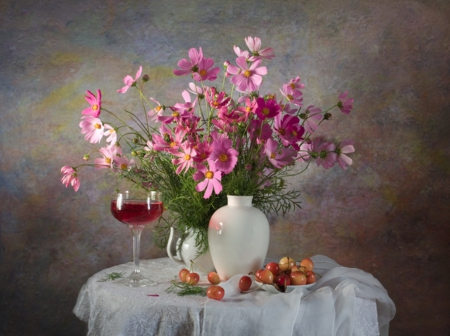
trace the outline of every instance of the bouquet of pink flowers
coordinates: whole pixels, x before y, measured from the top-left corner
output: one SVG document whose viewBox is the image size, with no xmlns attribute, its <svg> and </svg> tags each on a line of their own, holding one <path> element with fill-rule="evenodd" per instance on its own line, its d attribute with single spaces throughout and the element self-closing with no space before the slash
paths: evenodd
<svg viewBox="0 0 450 336">
<path fill-rule="evenodd" d="M 281 85 L 279 94 L 272 93 L 260 94 L 260 88 L 268 71 L 262 63 L 275 57 L 272 48 L 261 49 L 261 40 L 257 37 L 247 37 L 245 41 L 249 51 L 234 47 L 237 57 L 234 65 L 227 61 L 224 65 L 223 82 L 217 86 L 206 85 L 207 81 L 214 82 L 218 77 L 221 68 L 214 66 L 214 60 L 204 56 L 201 48 L 188 50 L 189 59 L 181 59 L 173 72 L 177 76 L 189 76 L 194 80 L 182 94 L 184 102 L 165 104 L 143 94 L 143 88 L 150 78 L 145 74 L 141 80 L 142 66 L 137 72 L 135 77 L 129 76 L 124 77 L 124 85 L 118 92 L 124 95 L 130 88 L 137 89 L 144 108 L 142 117 L 125 110 L 131 120 L 127 122 L 104 106 L 101 91 L 97 89 L 97 94 L 87 91 L 86 100 L 89 106 L 82 111 L 81 132 L 90 143 L 99 143 L 105 138 L 106 145 L 98 149 L 99 156 L 93 163 L 84 163 L 74 167 L 64 165 L 62 182 L 67 186 L 71 185 L 76 192 L 80 186 L 78 174 L 83 166 L 93 166 L 98 169 L 107 169 L 145 189 L 157 189 L 163 192 L 164 203 L 170 215 L 163 217 L 158 225 L 156 243 L 164 248 L 170 226 L 174 226 L 183 231 L 188 228 L 196 229 L 198 236 L 197 245 L 207 249 L 207 229 L 210 216 L 220 207 L 226 204 L 226 195 L 253 196 L 253 204 L 267 213 L 285 213 L 300 206 L 298 190 L 288 190 L 286 182 L 287 177 L 303 173 L 313 161 L 327 170 L 337 164 L 344 170 L 353 163 L 348 154 L 354 152 L 353 142 L 349 139 L 339 143 L 312 136 L 320 125 L 331 118 L 330 110 L 336 108 L 348 115 L 352 108 L 353 101 L 346 91 L 337 97 L 336 104 L 325 110 L 313 105 L 303 105 L 303 85 L 298 76 Z M 100 119 L 101 111 L 114 118 L 112 123 Z M 84 161 L 90 160 L 89 155 L 84 155 Z"/>
</svg>

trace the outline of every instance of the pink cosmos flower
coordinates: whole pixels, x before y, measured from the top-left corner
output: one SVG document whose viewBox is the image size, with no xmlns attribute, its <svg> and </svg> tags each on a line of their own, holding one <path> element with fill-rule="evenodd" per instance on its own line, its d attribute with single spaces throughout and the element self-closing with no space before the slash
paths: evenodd
<svg viewBox="0 0 450 336">
<path fill-rule="evenodd" d="M 210 156 L 210 159 L 215 161 L 216 167 L 220 170 L 225 174 L 227 174 L 231 172 L 235 166 L 237 162 L 237 157 L 239 153 L 235 149 L 231 147 L 233 142 L 229 139 L 225 139 L 221 138 L 223 139 L 218 139 L 214 140 L 213 145 L 213 151 Z"/>
<path fill-rule="evenodd" d="M 301 143 L 296 159 L 297 160 L 300 162 L 305 162 L 310 160 L 312 149 L 311 141 L 306 141 L 302 143 Z"/>
<path fill-rule="evenodd" d="M 216 88 L 212 87 L 208 89 L 207 89 L 205 93 L 205 97 L 207 101 L 212 108 L 218 109 L 228 105 L 230 101 L 230 97 L 227 97 L 226 92 L 222 91 L 218 93 L 217 92 Z"/>
<path fill-rule="evenodd" d="M 237 132 L 238 128 L 236 124 L 231 124 L 225 120 L 223 119 L 214 119 L 211 121 L 213 125 L 215 125 L 217 129 L 222 131 L 225 133 L 233 133 Z"/>
<path fill-rule="evenodd" d="M 339 95 L 339 102 L 336 104 L 343 113 L 348 115 L 351 111 L 353 107 L 352 105 L 354 101 L 354 99 L 352 98 L 347 98 L 348 94 L 348 92 L 347 91 Z"/>
<path fill-rule="evenodd" d="M 200 47 L 198 51 L 194 48 L 192 48 L 188 51 L 189 59 L 190 60 L 184 59 L 180 59 L 182 60 L 178 61 L 178 67 L 181 69 L 177 69 L 173 70 L 173 73 L 177 76 L 181 76 L 189 74 L 193 72 L 197 72 L 198 70 L 198 66 L 200 62 L 203 58 L 202 48 Z"/>
<path fill-rule="evenodd" d="M 236 89 L 240 92 L 246 93 L 258 90 L 258 89 L 262 82 L 262 76 L 267 74 L 267 67 L 259 67 L 261 59 L 256 60 L 249 68 L 246 60 L 245 56 L 241 56 L 236 59 L 237 66 L 228 65 L 227 72 L 234 76 L 231 78 L 231 82 L 237 86 Z"/>
<path fill-rule="evenodd" d="M 97 169 L 110 168 L 114 167 L 113 166 L 115 154 L 109 148 L 105 147 L 99 150 L 100 154 L 102 154 L 102 158 L 95 158 L 94 163 Z"/>
<path fill-rule="evenodd" d="M 210 155 L 212 152 L 212 145 L 206 141 L 204 141 L 202 142 L 197 144 L 195 148 L 197 153 L 197 155 L 193 158 L 195 162 L 200 163 L 201 163 L 208 159 Z"/>
<path fill-rule="evenodd" d="M 165 106 L 161 105 L 157 100 L 151 97 L 150 96 L 150 100 L 151 100 L 158 105 L 157 106 L 149 111 L 148 112 L 148 116 L 152 117 L 151 120 L 156 121 L 159 116 L 161 116 L 165 109 Z"/>
<path fill-rule="evenodd" d="M 243 50 L 241 50 L 238 46 L 234 46 L 234 50 L 237 56 L 240 57 L 242 56 L 246 58 L 247 61 L 250 57 L 250 55 L 249 51 Z M 228 68 L 229 63 L 226 65 Z"/>
<path fill-rule="evenodd" d="M 196 150 L 190 146 L 191 145 L 186 142 L 184 142 L 180 147 L 181 152 L 172 152 L 173 155 L 179 157 L 178 159 L 173 159 L 172 162 L 174 165 L 178 165 L 177 169 L 176 170 L 176 174 L 180 174 L 183 170 L 186 172 L 194 165 L 194 161 L 193 159 L 197 154 Z"/>
<path fill-rule="evenodd" d="M 337 155 L 335 152 L 336 147 L 333 143 L 329 142 L 324 142 L 317 148 L 318 156 L 316 159 L 316 162 L 318 166 L 322 166 L 323 168 L 328 169 L 333 167 L 336 161 Z"/>
<path fill-rule="evenodd" d="M 119 93 L 126 93 L 131 86 L 135 85 L 136 82 L 140 77 L 142 73 L 142 66 L 140 66 L 139 70 L 138 70 L 134 79 L 129 75 L 128 75 L 124 78 L 124 82 L 125 86 L 118 90 L 116 91 Z"/>
<path fill-rule="evenodd" d="M 219 67 L 211 68 L 214 64 L 214 60 L 210 58 L 203 58 L 198 64 L 198 71 L 193 73 L 192 78 L 197 81 L 200 82 L 207 80 L 213 81 L 217 79 L 217 76 L 220 71 Z"/>
<path fill-rule="evenodd" d="M 216 195 L 220 193 L 223 188 L 221 182 L 222 172 L 216 168 L 215 162 L 211 160 L 207 160 L 209 169 L 204 165 L 200 164 L 197 165 L 197 172 L 193 175 L 193 179 L 197 181 L 204 178 L 204 180 L 198 184 L 197 183 L 196 190 L 200 192 L 206 189 L 204 196 L 205 199 L 209 198 L 213 190 Z"/>
<path fill-rule="evenodd" d="M 244 122 L 248 117 L 247 113 L 237 109 L 228 110 L 228 107 L 223 107 L 218 111 L 218 115 L 219 119 L 229 124 L 236 124 L 240 122 Z"/>
<path fill-rule="evenodd" d="M 297 132 L 291 131 L 293 130 L 297 131 L 299 129 L 295 127 L 298 126 L 300 122 L 299 118 L 295 116 L 285 115 L 282 118 L 280 113 L 275 117 L 274 124 L 274 129 L 278 135 L 282 142 L 283 146 L 289 146 L 290 144 L 294 144 L 300 140 L 302 135 Z"/>
<path fill-rule="evenodd" d="M 299 109 L 298 107 L 292 108 L 291 108 L 290 104 L 286 104 L 282 105 L 280 103 L 280 105 L 282 112 L 285 112 L 286 114 L 293 115 L 297 113 Z"/>
<path fill-rule="evenodd" d="M 277 103 L 275 99 L 268 99 L 267 101 L 263 98 L 259 98 L 256 100 L 257 106 L 255 110 L 255 114 L 262 120 L 269 119 L 273 118 L 280 113 L 280 107 Z"/>
<path fill-rule="evenodd" d="M 300 90 L 304 88 L 305 86 L 304 84 L 299 81 L 301 80 L 299 76 L 295 77 L 297 78 L 293 78 L 286 84 L 289 86 L 293 89 Z"/>
<path fill-rule="evenodd" d="M 278 142 L 270 138 L 266 142 L 264 147 L 264 151 L 267 157 L 272 164 L 277 168 L 281 169 L 289 163 L 293 161 L 292 152 L 284 148 L 282 149 L 278 149 Z"/>
<path fill-rule="evenodd" d="M 152 135 L 153 139 L 153 150 L 158 151 L 166 151 L 172 153 L 177 152 L 179 147 L 182 143 L 185 132 L 177 132 L 173 137 L 172 130 L 164 125 L 161 125 L 160 130 L 160 134 L 155 133 Z"/>
<path fill-rule="evenodd" d="M 123 171 L 127 171 L 131 168 L 134 163 L 134 161 L 133 159 L 129 160 L 124 156 L 116 156 L 114 160 L 115 165 L 118 169 Z"/>
<path fill-rule="evenodd" d="M 83 116 L 79 125 L 81 129 L 81 133 L 85 135 L 85 139 L 89 141 L 91 142 L 89 143 L 99 143 L 101 140 L 104 134 L 104 128 L 103 124 L 100 119 L 90 116 Z"/>
<path fill-rule="evenodd" d="M 69 184 L 73 187 L 74 191 L 77 192 L 80 186 L 80 182 L 77 176 L 77 172 L 73 167 L 67 166 L 63 166 L 60 171 L 64 174 L 61 180 L 61 181 L 66 187 L 67 188 Z"/>
<path fill-rule="evenodd" d="M 87 95 L 85 97 L 86 101 L 91 105 L 87 108 L 82 111 L 82 114 L 91 116 L 95 118 L 98 118 L 101 112 L 101 103 L 102 103 L 101 99 L 102 95 L 100 90 L 98 88 L 97 93 L 97 97 L 91 92 L 90 91 L 86 91 Z"/>
<path fill-rule="evenodd" d="M 344 171 L 345 170 L 349 167 L 348 166 L 352 165 L 352 159 L 345 154 L 347 154 L 355 152 L 355 149 L 353 145 L 354 142 L 351 140 L 345 140 L 336 148 L 337 160 L 338 163 Z"/>
<path fill-rule="evenodd" d="M 106 136 L 106 142 L 110 143 L 110 146 L 114 146 L 116 144 L 117 140 L 117 133 L 114 128 L 110 125 L 105 123 L 104 128 L 107 131 L 104 131 L 104 136 Z"/>
<path fill-rule="evenodd" d="M 250 36 L 246 38 L 245 37 L 245 41 L 252 54 L 252 55 L 249 59 L 249 61 L 255 61 L 262 58 L 267 59 L 271 59 L 275 57 L 275 56 L 274 52 L 272 48 L 266 48 L 261 50 L 261 40 L 258 36 L 253 38 Z"/>
<path fill-rule="evenodd" d="M 202 99 L 204 95 L 204 89 L 205 89 L 206 90 L 209 88 L 205 86 L 203 90 L 203 88 L 195 85 L 195 83 L 191 82 L 190 84 L 189 82 L 189 87 L 188 91 L 194 94 L 200 98 L 201 97 Z"/>
<path fill-rule="evenodd" d="M 282 89 L 280 89 L 280 91 L 285 98 L 291 103 L 297 106 L 302 106 L 303 104 L 303 95 L 301 91 L 296 89 L 292 89 L 292 87 L 291 86 L 287 84 L 283 84 Z"/>
</svg>

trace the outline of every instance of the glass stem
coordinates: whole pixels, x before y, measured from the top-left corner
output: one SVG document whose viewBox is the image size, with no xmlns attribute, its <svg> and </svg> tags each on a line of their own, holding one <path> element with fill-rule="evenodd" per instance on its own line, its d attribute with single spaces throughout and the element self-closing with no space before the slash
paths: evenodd
<svg viewBox="0 0 450 336">
<path fill-rule="evenodd" d="M 144 228 L 144 226 L 140 225 L 130 225 L 131 230 L 133 235 L 133 256 L 134 268 L 135 268 L 133 273 L 138 274 L 140 274 L 139 264 L 140 250 L 140 240 L 141 234 Z"/>
</svg>

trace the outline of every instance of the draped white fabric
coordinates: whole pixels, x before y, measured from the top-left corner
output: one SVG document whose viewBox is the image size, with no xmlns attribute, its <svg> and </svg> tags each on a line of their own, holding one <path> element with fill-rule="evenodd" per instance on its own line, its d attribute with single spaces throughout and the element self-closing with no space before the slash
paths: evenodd
<svg viewBox="0 0 450 336">
<path fill-rule="evenodd" d="M 198 296 L 182 297 L 164 292 L 176 279 L 181 266 L 166 258 L 141 261 L 141 269 L 143 273 L 157 281 L 159 285 L 146 288 L 129 288 L 117 285 L 113 281 L 99 282 L 107 273 L 116 272 L 130 273 L 133 267 L 132 262 L 101 271 L 90 278 L 80 291 L 74 312 L 80 319 L 88 323 L 88 335 L 212 335 L 303 335 L 387 335 L 390 322 L 395 315 L 395 306 L 382 285 L 371 275 L 361 270 L 341 267 L 332 260 L 324 256 L 314 256 L 315 271 L 323 277 L 308 291 L 295 290 L 290 293 L 273 294 L 260 290 L 247 294 L 239 293 L 237 283 L 241 277 L 237 276 L 221 284 L 225 289 L 226 295 L 222 301 L 216 301 Z M 206 286 L 206 274 L 201 274 L 202 281 Z"/>
</svg>

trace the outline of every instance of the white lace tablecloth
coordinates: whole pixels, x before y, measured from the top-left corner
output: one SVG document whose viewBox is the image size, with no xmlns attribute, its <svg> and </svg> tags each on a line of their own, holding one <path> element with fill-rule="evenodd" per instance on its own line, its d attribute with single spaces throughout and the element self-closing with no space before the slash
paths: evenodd
<svg viewBox="0 0 450 336">
<path fill-rule="evenodd" d="M 141 272 L 159 283 L 155 286 L 144 288 L 130 288 L 118 285 L 111 281 L 101 282 L 107 272 L 126 272 L 126 276 L 133 270 L 133 263 L 128 263 L 103 270 L 90 278 L 80 291 L 76 305 L 73 311 L 77 317 L 88 324 L 88 335 L 125 336 L 162 335 L 166 336 L 179 335 L 284 335 L 346 335 L 387 335 L 390 322 L 395 314 L 395 306 L 382 285 L 371 275 L 358 269 L 351 269 L 340 266 L 326 256 L 314 256 L 315 271 L 323 277 L 308 291 L 296 290 L 290 293 L 274 294 L 260 290 L 247 294 L 238 293 L 236 284 L 240 276 L 234 277 L 222 285 L 225 289 L 226 295 L 222 301 L 216 301 L 199 296 L 179 296 L 164 291 L 171 285 L 171 280 L 178 280 L 178 271 L 183 267 L 167 258 L 140 261 Z M 206 283 L 206 275 L 201 274 L 201 283 Z"/>
</svg>

